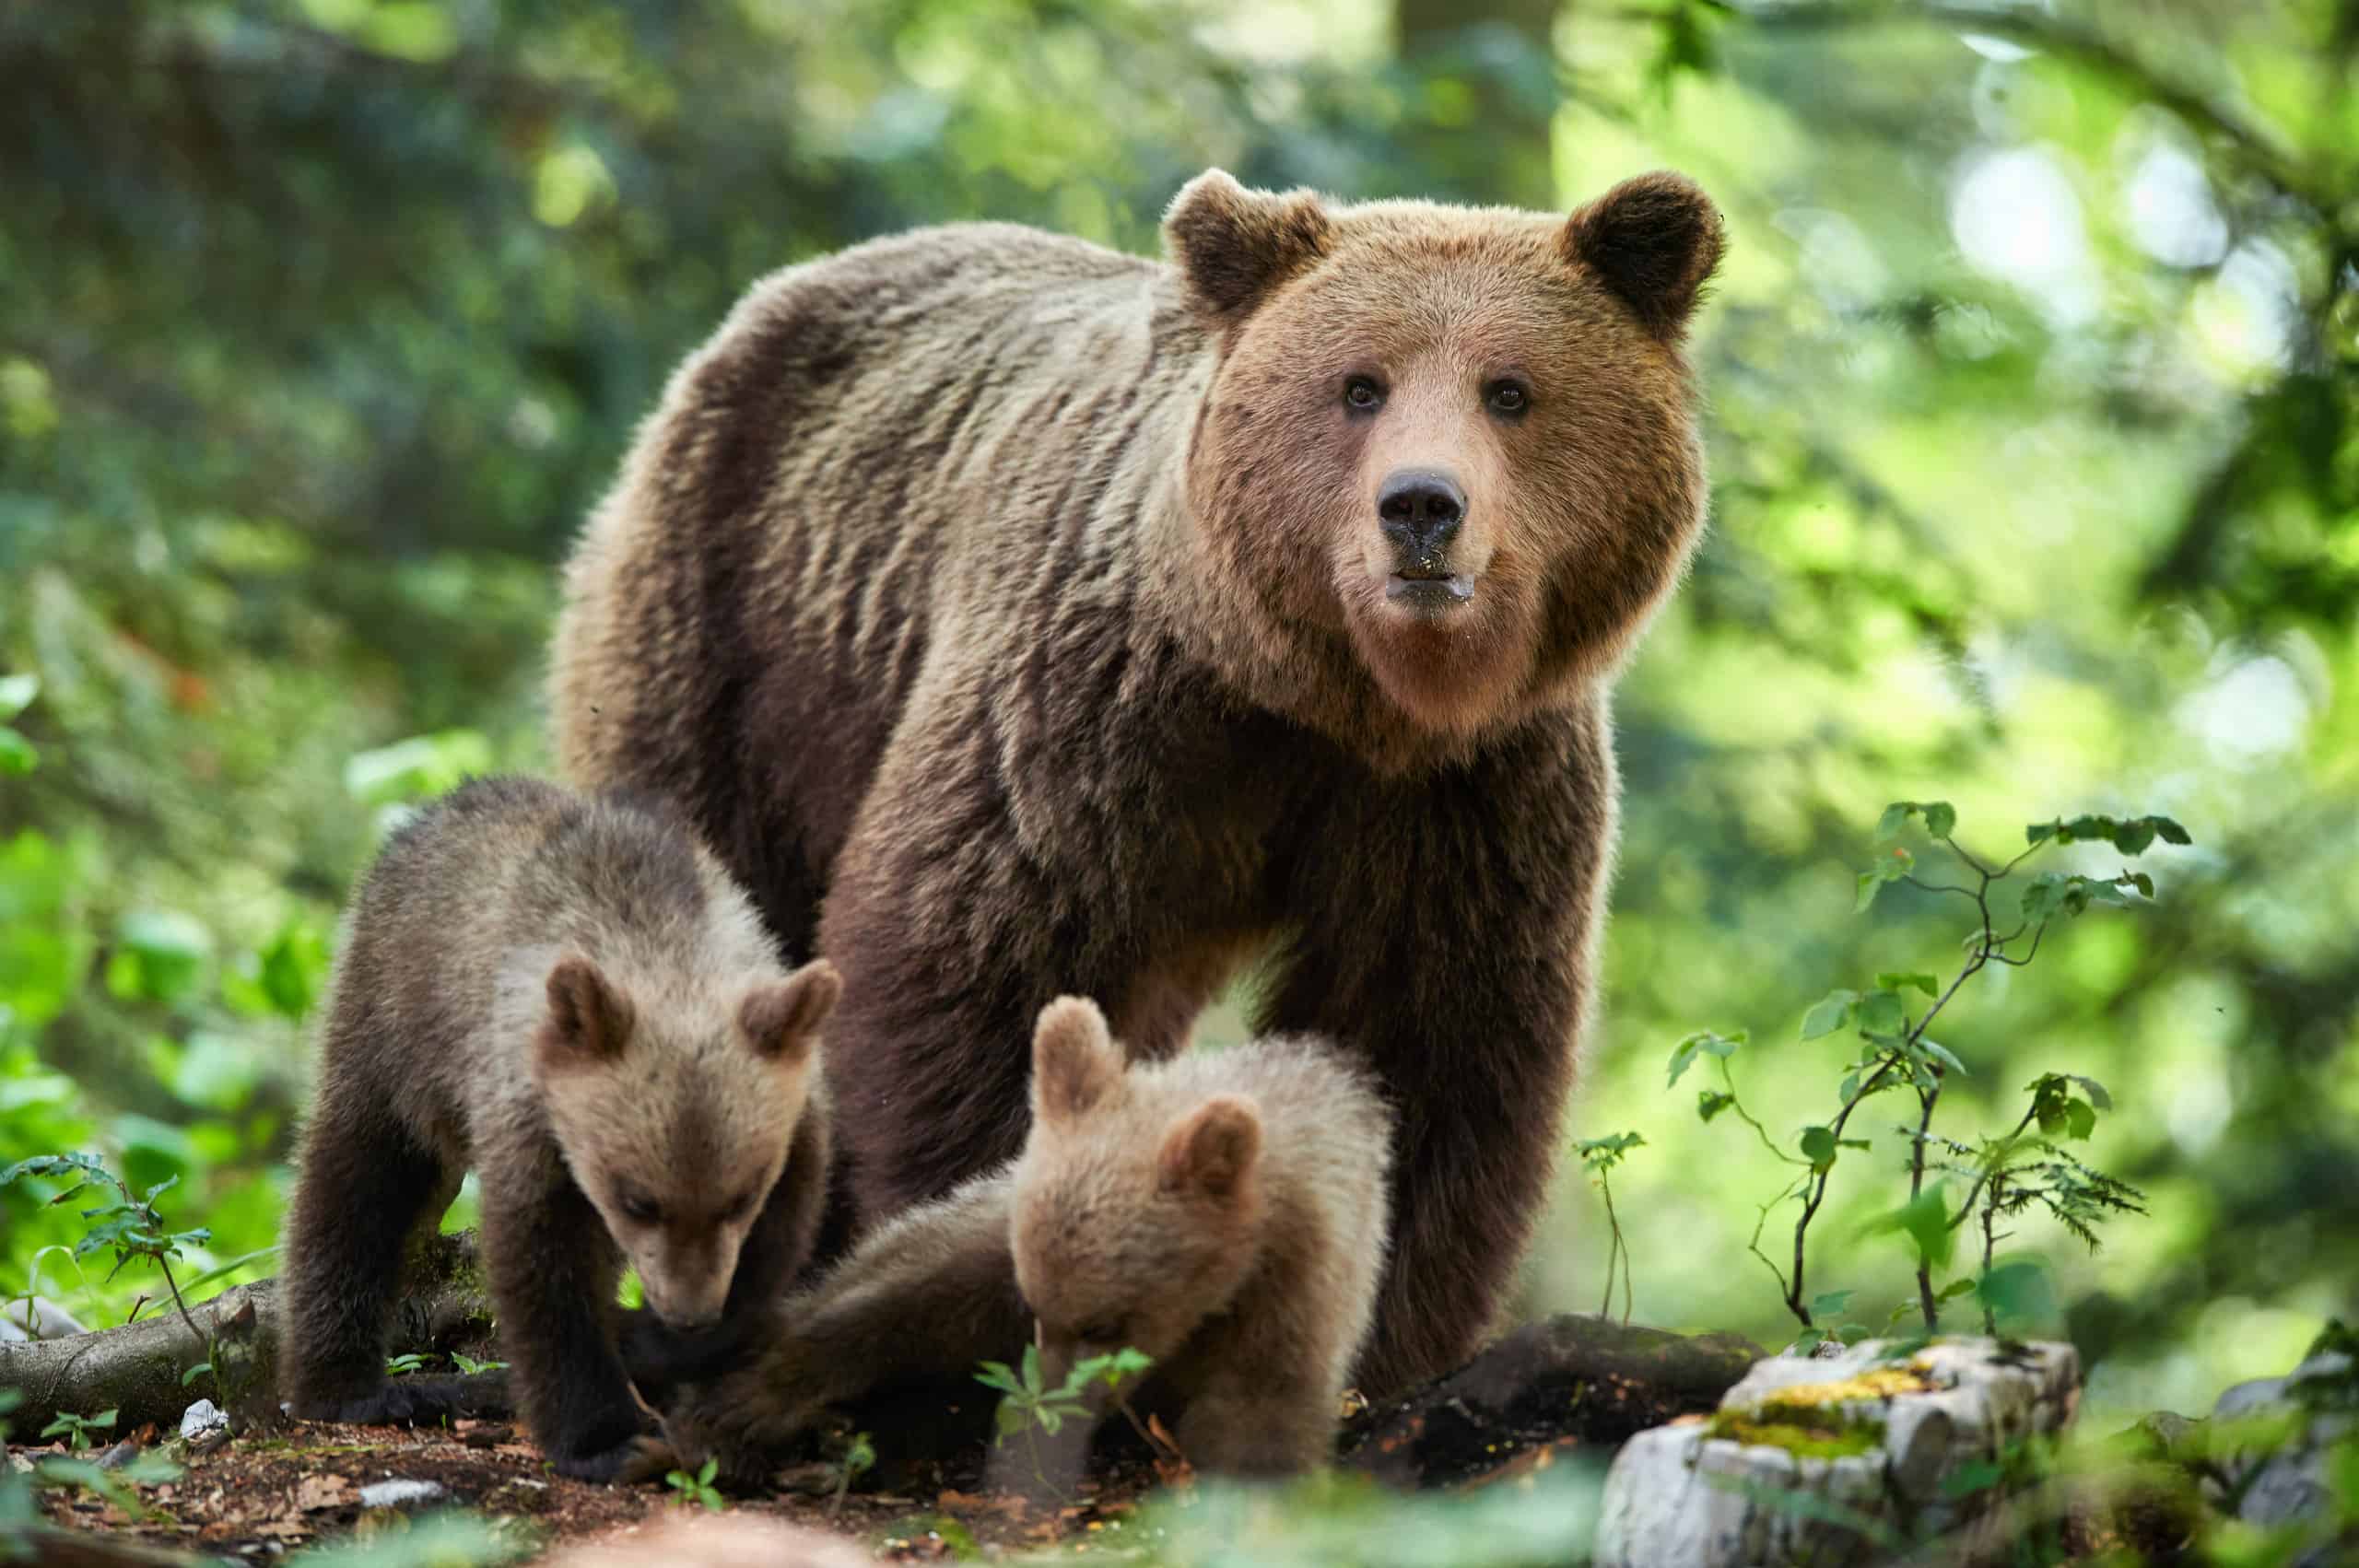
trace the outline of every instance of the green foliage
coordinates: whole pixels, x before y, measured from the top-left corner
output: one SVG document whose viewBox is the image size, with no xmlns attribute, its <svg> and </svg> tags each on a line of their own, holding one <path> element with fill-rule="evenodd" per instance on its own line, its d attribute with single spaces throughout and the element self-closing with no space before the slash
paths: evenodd
<svg viewBox="0 0 2359 1568">
<path fill-rule="evenodd" d="M 116 1409 L 111 1408 L 93 1415 L 85 1416 L 69 1412 L 59 1412 L 38 1434 L 43 1439 L 65 1436 L 71 1449 L 77 1452 L 87 1450 L 93 1446 L 90 1434 L 93 1430 L 107 1432 L 115 1427 L 118 1412 Z"/>
<path fill-rule="evenodd" d="M 721 1512 L 726 1507 L 725 1499 L 713 1484 L 718 1471 L 719 1459 L 711 1457 L 695 1473 L 677 1468 L 666 1472 L 665 1482 L 673 1490 L 670 1501 L 674 1506 L 699 1505 L 710 1512 Z"/>
<path fill-rule="evenodd" d="M 432 1358 L 429 1354 L 419 1352 L 405 1352 L 385 1359 L 384 1373 L 389 1376 L 409 1375 L 420 1372 Z"/>
<path fill-rule="evenodd" d="M 461 1352 L 450 1352 L 451 1360 L 461 1374 L 470 1375 L 492 1373 L 508 1369 L 510 1363 L 504 1361 L 493 1360 L 478 1360 Z"/>
<path fill-rule="evenodd" d="M 2083 1075 L 2044 1072 L 2028 1086 L 2032 1105 L 2013 1133 L 1969 1147 L 1931 1133 L 1933 1116 L 1949 1080 L 1967 1075 L 1965 1062 L 1926 1031 L 1966 981 L 1991 965 L 2020 968 L 2032 963 L 2051 922 L 2083 914 L 2096 889 L 2119 905 L 2116 882 L 2152 896 L 2152 883 L 2141 873 L 2105 882 L 2075 875 L 2035 877 L 2024 896 L 2020 923 L 2002 936 L 1991 918 L 1990 890 L 2042 847 L 2098 838 L 2134 855 L 2157 840 L 2185 846 L 2189 835 L 2171 819 L 2085 817 L 2028 830 L 2026 849 L 2002 865 L 1987 865 L 1954 842 L 1957 812 L 1946 802 L 1901 802 L 1885 808 L 1876 836 L 1888 840 L 1919 819 L 1966 872 L 1973 885 L 1920 883 L 1911 856 L 1895 873 L 1862 872 L 1862 888 L 1892 881 L 1970 900 L 1979 919 L 1966 939 L 1967 959 L 1947 988 L 1930 971 L 1882 971 L 1872 989 L 1837 989 L 1804 1012 L 1799 1036 L 1805 1042 L 1848 1034 L 1862 1044 L 1842 1067 L 1832 1117 L 1802 1128 L 1790 1155 L 1739 1100 L 1729 1063 L 1743 1036 L 1691 1035 L 1673 1049 L 1668 1077 L 1672 1085 L 1699 1056 L 1716 1059 L 1725 1088 L 1704 1092 L 1697 1109 L 1704 1123 L 1732 1109 L 1778 1161 L 1798 1168 L 1760 1209 L 1750 1249 L 1770 1270 L 1809 1344 L 1827 1336 L 1819 1319 L 1843 1312 L 1849 1290 L 1806 1296 L 1809 1233 L 1826 1199 L 1830 1178 L 1845 1151 L 1872 1152 L 1872 1140 L 1844 1136 L 1853 1114 L 1880 1093 L 1914 1092 L 1919 1115 L 1906 1137 L 1907 1196 L 1861 1226 L 1862 1235 L 1896 1234 L 1909 1245 L 1925 1331 L 1937 1329 L 1941 1304 L 1971 1290 L 1985 1307 L 1986 1326 L 2055 1306 L 2046 1275 L 1996 1271 L 1992 1259 L 1999 1221 L 2038 1206 L 2094 1251 L 2096 1225 L 2113 1212 L 2144 1212 L 2142 1196 L 2131 1186 L 2089 1167 L 2047 1141 L 2058 1135 L 2085 1141 L 2113 1101 L 2102 1084 Z M 1932 1278 L 1951 1263 L 1956 1229 L 1979 1214 L 1985 1240 L 1981 1274 L 1936 1290 Z M 1790 1273 L 1760 1251 L 1759 1239 L 1770 1211 L 1789 1201 L 1799 1202 Z M 1927 1170 L 1954 1169 L 1972 1178 L 1964 1204 L 1953 1212 L 1942 1183 L 1926 1184 Z M 1945 1167 L 1928 1154 L 1936 1143 L 1960 1157 Z M 1846 1323 L 1837 1331 L 1855 1340 L 1865 1327 Z M 1912 1018 L 1910 993 L 1929 1000 Z"/>
</svg>

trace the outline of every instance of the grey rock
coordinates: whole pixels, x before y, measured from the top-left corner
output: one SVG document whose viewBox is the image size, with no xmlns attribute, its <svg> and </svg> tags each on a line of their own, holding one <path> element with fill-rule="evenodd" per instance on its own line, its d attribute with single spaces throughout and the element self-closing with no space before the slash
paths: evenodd
<svg viewBox="0 0 2359 1568">
<path fill-rule="evenodd" d="M 2212 1423 L 2224 1450 L 2219 1462 L 2227 1494 L 2235 1498 L 2236 1518 L 2264 1529 L 2276 1529 L 2329 1517 L 2336 1502 L 2328 1473 L 2334 1448 L 2359 1438 L 2359 1372 L 2349 1355 L 2328 1352 L 2307 1359 L 2285 1377 L 2253 1380 L 2227 1388 L 2215 1406 Z M 2324 1539 L 2294 1560 L 2294 1568 L 2323 1568 L 2353 1541 L 2349 1531 L 2340 1539 Z"/>
<path fill-rule="evenodd" d="M 2023 1435 L 2058 1430 L 2071 1419 L 2081 1384 L 2077 1353 L 2067 1344 L 2002 1348 L 1991 1340 L 1942 1340 L 1901 1360 L 1885 1362 L 1881 1342 L 1864 1342 L 1831 1358 L 1772 1357 L 1760 1362 L 1724 1397 L 1715 1418 L 1686 1420 L 1643 1433 L 1621 1448 L 1607 1478 L 1595 1561 L 1600 1568 L 1766 1568 L 1808 1563 L 1820 1568 L 1874 1561 L 1902 1543 L 1896 1522 L 1907 1518 L 1913 1531 L 1940 1532 L 1978 1524 L 1997 1502 L 1996 1487 L 1949 1497 L 1943 1483 L 1968 1466 L 1996 1459 Z M 1860 1446 L 1860 1452 L 1804 1452 L 1747 1438 L 1803 1423 L 1825 1438 L 1813 1447 Z"/>
</svg>

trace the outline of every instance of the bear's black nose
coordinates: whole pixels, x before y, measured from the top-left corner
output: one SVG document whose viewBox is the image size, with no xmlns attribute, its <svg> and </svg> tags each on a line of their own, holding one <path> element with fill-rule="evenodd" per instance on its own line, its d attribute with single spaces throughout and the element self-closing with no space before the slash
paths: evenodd
<svg viewBox="0 0 2359 1568">
<path fill-rule="evenodd" d="M 1449 475 L 1435 470 L 1413 469 L 1396 472 L 1384 481 L 1376 497 L 1380 527 L 1401 556 L 1402 566 L 1419 570 L 1437 570 L 1464 516 L 1465 499 L 1461 487 Z"/>
</svg>

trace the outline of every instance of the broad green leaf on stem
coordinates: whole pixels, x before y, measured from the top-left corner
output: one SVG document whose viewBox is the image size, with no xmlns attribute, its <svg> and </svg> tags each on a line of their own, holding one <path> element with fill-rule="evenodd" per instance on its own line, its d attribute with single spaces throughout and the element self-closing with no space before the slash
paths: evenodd
<svg viewBox="0 0 2359 1568">
<path fill-rule="evenodd" d="M 1916 1198 L 1870 1222 L 1862 1234 L 1897 1233 L 1908 1237 L 1919 1264 L 1937 1270 L 1946 1268 L 1954 1246 L 1955 1235 L 1950 1225 L 1943 1188 L 1938 1186 L 1926 1189 Z"/>
<path fill-rule="evenodd" d="M 1803 1129 L 1800 1141 L 1800 1151 L 1816 1170 L 1830 1168 L 1837 1157 L 1837 1141 L 1832 1130 L 1825 1126 L 1813 1126 Z"/>
<path fill-rule="evenodd" d="M 1942 1064 L 1945 1071 L 1955 1072 L 1962 1076 L 1971 1076 L 1964 1063 L 1951 1050 L 1928 1037 L 1919 1037 L 1917 1047 Z"/>
<path fill-rule="evenodd" d="M 2071 1082 L 2081 1086 L 2096 1110 L 2109 1113 L 2113 1108 L 2113 1102 L 2109 1093 L 2102 1083 L 2089 1077 L 2079 1075 L 2068 1075 Z"/>
<path fill-rule="evenodd" d="M 1810 1315 L 1814 1318 L 1837 1316 L 1844 1311 L 1848 1301 L 1856 1292 L 1848 1289 L 1822 1293 L 1813 1297 L 1809 1306 Z"/>
<path fill-rule="evenodd" d="M 2036 1260 L 2014 1260 L 1994 1266 L 1977 1283 L 1976 1296 L 2001 1326 L 2034 1327 L 2054 1321 L 2058 1316 L 2058 1301 L 2053 1282 L 2045 1265 Z"/>
<path fill-rule="evenodd" d="M 1930 997 L 1938 997 L 1939 984 L 1936 977 L 1927 973 L 1884 972 L 1877 975 L 1875 982 L 1878 988 L 1895 991 L 1911 987 L 1918 989 Z"/>
<path fill-rule="evenodd" d="M 1700 1120 L 1708 1124 L 1723 1111 L 1731 1107 L 1735 1102 L 1733 1094 L 1707 1089 L 1698 1092 L 1698 1112 Z"/>
<path fill-rule="evenodd" d="M 1885 880 L 1875 872 L 1861 872 L 1857 875 L 1855 903 L 1855 912 L 1864 912 L 1871 907 Z"/>
<path fill-rule="evenodd" d="M 1877 989 L 1860 997 L 1856 1015 L 1856 1025 L 1862 1034 L 1872 1036 L 1898 1036 L 1907 1026 L 1906 1008 L 1899 994 L 1892 989 Z"/>
<path fill-rule="evenodd" d="M 1903 830 L 1912 816 L 1921 817 L 1928 835 L 1935 838 L 1945 838 L 1955 829 L 1956 813 L 1947 802 L 1899 802 L 1887 806 L 1880 816 L 1876 832 L 1879 839 L 1890 839 Z"/>
<path fill-rule="evenodd" d="M 1686 1037 L 1675 1047 L 1669 1060 L 1667 1088 L 1673 1086 L 1699 1054 L 1727 1059 L 1747 1039 L 1746 1032 L 1740 1030 L 1725 1037 L 1710 1031 L 1700 1031 Z"/>
<path fill-rule="evenodd" d="M 1843 1028 L 1850 1020 L 1860 1001 L 1860 992 L 1848 989 L 1838 989 L 1828 994 L 1806 1012 L 1801 1026 L 1801 1038 L 1806 1040 L 1821 1037 Z"/>
</svg>

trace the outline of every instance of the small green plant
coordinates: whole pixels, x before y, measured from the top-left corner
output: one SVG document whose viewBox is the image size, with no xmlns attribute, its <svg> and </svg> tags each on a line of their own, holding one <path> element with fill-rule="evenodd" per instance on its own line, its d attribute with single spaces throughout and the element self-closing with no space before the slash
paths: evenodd
<svg viewBox="0 0 2359 1568">
<path fill-rule="evenodd" d="M 1122 1396 L 1122 1384 L 1145 1373 L 1153 1364 L 1152 1358 L 1131 1347 L 1074 1362 L 1061 1385 L 1052 1390 L 1044 1386 L 1039 1350 L 1037 1344 L 1026 1347 L 1018 1369 L 998 1361 L 983 1361 L 974 1379 L 1003 1395 L 996 1414 L 995 1445 L 1003 1445 L 1008 1435 L 1023 1433 L 1036 1477 L 1046 1482 L 1039 1445 L 1039 1435 L 1056 1435 L 1068 1419 L 1086 1419 L 1091 1413 L 1085 1400 L 1093 1383 L 1103 1382 L 1136 1428 L 1139 1423 Z"/>
<path fill-rule="evenodd" d="M 472 1375 L 506 1370 L 510 1363 L 504 1361 L 493 1360 L 478 1360 L 458 1352 L 452 1352 L 449 1357 L 462 1374 Z"/>
<path fill-rule="evenodd" d="M 423 1369 L 431 1358 L 428 1354 L 418 1352 L 406 1352 L 387 1358 L 383 1367 L 388 1376 L 402 1376 L 417 1373 Z"/>
<path fill-rule="evenodd" d="M 1599 1139 L 1578 1141 L 1573 1151 L 1582 1158 L 1583 1169 L 1593 1176 L 1602 1195 L 1609 1224 L 1609 1257 L 1600 1317 L 1609 1316 L 1617 1266 L 1623 1286 L 1624 1303 L 1623 1323 L 1627 1324 L 1631 1311 L 1631 1286 L 1628 1248 L 1614 1211 L 1610 1184 L 1610 1173 L 1631 1150 L 1644 1146 L 1643 1136 L 1633 1130 Z"/>
<path fill-rule="evenodd" d="M 876 1457 L 871 1434 L 863 1431 L 852 1433 L 837 1465 L 837 1484 L 830 1508 L 831 1515 L 839 1513 L 850 1489 L 858 1478 L 874 1468 Z"/>
<path fill-rule="evenodd" d="M 2023 883 L 2013 923 L 1993 915 L 1992 890 L 2044 848 L 2098 842 L 2133 858 L 2158 842 L 2186 846 L 2191 837 L 2170 817 L 2088 815 L 2028 825 L 2025 848 L 2004 862 L 1988 862 L 1957 844 L 1955 810 L 1946 802 L 1899 802 L 1882 813 L 1875 863 L 1856 877 L 1857 908 L 1868 911 L 1886 885 L 1898 883 L 1969 901 L 1976 914 L 1961 968 L 1946 984 L 1929 971 L 1880 972 L 1869 989 L 1836 989 L 1807 1010 L 1799 1035 L 1805 1041 L 1846 1034 L 1860 1046 L 1843 1066 L 1834 1111 L 1787 1148 L 1742 1103 L 1730 1062 L 1748 1036 L 1701 1031 L 1680 1042 L 1668 1061 L 1671 1086 L 1700 1060 L 1713 1061 L 1720 1085 L 1699 1090 L 1697 1114 L 1706 1124 L 1728 1114 L 1749 1128 L 1765 1149 L 1793 1174 L 1760 1209 L 1749 1247 L 1778 1281 L 1784 1304 L 1801 1325 L 1800 1345 L 1865 1337 L 1867 1326 L 1842 1319 L 1852 1291 L 1810 1293 L 1808 1238 L 1845 1152 L 1869 1152 L 1872 1140 L 1850 1134 L 1855 1115 L 1872 1097 L 1898 1092 L 1915 1095 L 1913 1124 L 1895 1129 L 1907 1141 L 1907 1198 L 1871 1225 L 1906 1237 L 1915 1253 L 1918 1310 L 1926 1334 L 1938 1329 L 1941 1305 L 1964 1294 L 1977 1296 L 1991 1332 L 2001 1316 L 2032 1316 L 2047 1277 L 2036 1262 L 1996 1263 L 1999 1222 L 2036 1206 L 2093 1248 L 2098 1223 L 2117 1212 L 2144 1212 L 2137 1190 L 2065 1153 L 2058 1139 L 2085 1140 L 2112 1102 L 2101 1085 L 2072 1074 L 2046 1073 L 2028 1087 L 2032 1103 L 2012 1133 L 1969 1144 L 1936 1135 L 1931 1125 L 1944 1088 L 1966 1065 L 1927 1032 L 1968 980 L 1991 965 L 2028 965 L 2055 921 L 2154 895 L 2151 877 L 2125 868 L 2110 877 L 2045 872 Z M 1896 840 L 1914 825 L 1945 849 L 1966 874 L 1963 882 L 1922 882 L 1914 852 Z M 1934 1275 L 1949 1267 L 1957 1230 L 1978 1218 L 1984 1239 L 1979 1272 L 1936 1288 Z M 1798 1203 L 1790 1267 L 1782 1268 L 1760 1247 L 1770 1214 L 1788 1200 Z M 1953 1211 L 1941 1176 L 1966 1178 L 1966 1199 Z"/>
<path fill-rule="evenodd" d="M 708 1458 L 699 1469 L 692 1473 L 683 1469 L 675 1469 L 666 1473 L 665 1481 L 672 1489 L 671 1504 L 679 1507 L 698 1504 L 711 1512 L 722 1512 L 726 1506 L 725 1500 L 713 1484 L 718 1472 L 719 1460 L 717 1457 Z"/>
<path fill-rule="evenodd" d="M 176 1480 L 182 1469 L 159 1454 L 147 1451 L 115 1470 L 101 1469 L 95 1462 L 53 1455 L 34 1460 L 29 1472 L 0 1465 L 0 1562 L 22 1561 L 30 1554 L 30 1529 L 41 1521 L 34 1497 L 41 1490 L 66 1486 L 87 1491 L 138 1520 L 146 1515 L 135 1487 Z M 118 1411 L 111 1410 L 91 1418 L 61 1415 L 41 1435 L 70 1434 L 73 1449 L 86 1452 L 90 1445 L 88 1429 L 112 1427 Z M 0 1448 L 9 1435 L 9 1423 L 5 1418 L 23 1402 L 20 1389 L 0 1387 Z"/>
<path fill-rule="evenodd" d="M 87 1451 L 94 1445 L 90 1435 L 92 1432 L 111 1432 L 117 1422 L 118 1408 L 111 1408 L 90 1416 L 61 1411 L 40 1433 L 41 1438 L 65 1436 L 69 1449 L 76 1452 Z"/>
<path fill-rule="evenodd" d="M 95 1154 L 73 1153 L 35 1155 L 0 1170 L 0 1188 L 28 1176 L 79 1177 L 50 1201 L 53 1205 L 64 1204 L 97 1186 L 113 1188 L 119 1201 L 79 1211 L 88 1227 L 71 1253 L 76 1262 L 105 1247 L 113 1250 L 116 1263 L 106 1278 L 111 1280 L 134 1259 L 146 1258 L 157 1266 L 182 1320 L 193 1339 L 205 1346 L 205 1356 L 199 1364 L 209 1372 L 219 1361 L 214 1338 L 195 1326 L 170 1265 L 186 1248 L 203 1246 L 212 1239 L 209 1227 L 172 1233 L 166 1227 L 155 1199 L 177 1184 L 178 1176 L 169 1177 L 135 1198 L 128 1185 L 110 1172 Z"/>
</svg>

